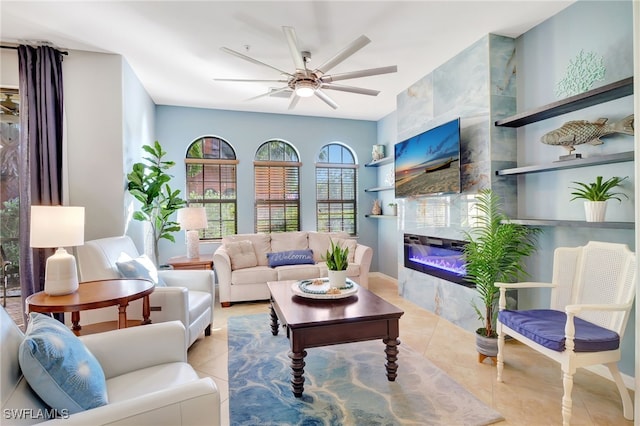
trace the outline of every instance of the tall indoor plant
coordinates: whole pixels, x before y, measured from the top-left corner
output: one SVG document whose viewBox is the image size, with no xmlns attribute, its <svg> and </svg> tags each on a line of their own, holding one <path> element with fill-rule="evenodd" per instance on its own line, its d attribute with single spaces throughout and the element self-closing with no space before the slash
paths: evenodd
<svg viewBox="0 0 640 426">
<path fill-rule="evenodd" d="M 495 286 L 495 282 L 513 282 L 519 277 L 526 274 L 524 267 L 524 259 L 536 251 L 536 239 L 539 229 L 511 223 L 508 218 L 502 211 L 502 205 L 499 196 L 490 189 L 484 189 L 478 194 L 476 206 L 478 213 L 474 218 L 477 226 L 464 233 L 468 242 L 463 250 L 466 263 L 467 279 L 474 284 L 483 306 L 478 307 L 474 302 L 473 306 L 484 326 L 477 329 L 476 333 L 482 337 L 493 338 L 497 337 L 495 327 L 498 310 L 497 304 L 500 290 Z M 486 352 L 484 355 L 495 356 Z"/>
<path fill-rule="evenodd" d="M 621 184 L 628 176 L 623 178 L 616 176 L 610 178 L 603 182 L 603 176 L 597 176 L 595 181 L 587 184 L 580 182 L 572 182 L 578 186 L 571 188 L 574 192 L 570 194 L 574 196 L 570 201 L 578 199 L 584 199 L 585 213 L 587 222 L 603 222 L 605 217 L 607 202 L 610 199 L 615 199 L 621 202 L 620 196 L 628 197 L 625 193 L 613 192 L 614 188 L 621 186 Z"/>
<path fill-rule="evenodd" d="M 345 286 L 346 282 L 346 272 L 348 265 L 348 255 L 349 251 L 348 247 L 341 248 L 339 244 L 335 244 L 331 239 L 331 246 L 323 258 L 327 265 L 330 284 L 331 287 L 341 288 Z"/>
<path fill-rule="evenodd" d="M 162 148 L 159 142 L 155 141 L 154 145 L 145 145 L 141 148 L 149 155 L 142 158 L 144 162 L 135 163 L 132 170 L 127 176 L 127 187 L 129 191 L 141 204 L 140 210 L 134 211 L 133 219 L 149 223 L 151 234 L 153 238 L 153 252 L 154 260 L 158 265 L 158 241 L 163 238 L 175 243 L 175 239 L 172 233 L 180 230 L 180 225 L 170 218 L 175 212 L 186 205 L 185 201 L 179 197 L 180 190 L 172 190 L 168 183 L 173 176 L 166 172 L 176 164 L 172 161 L 164 161 L 166 153 Z"/>
</svg>

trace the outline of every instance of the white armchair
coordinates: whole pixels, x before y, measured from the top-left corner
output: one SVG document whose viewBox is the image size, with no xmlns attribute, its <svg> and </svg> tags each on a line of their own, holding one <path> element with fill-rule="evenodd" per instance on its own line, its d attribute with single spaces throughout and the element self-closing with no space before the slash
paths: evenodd
<svg viewBox="0 0 640 426">
<path fill-rule="evenodd" d="M 166 287 L 157 286 L 150 296 L 151 316 L 152 323 L 176 320 L 182 322 L 186 330 L 186 347 L 189 347 L 204 330 L 205 336 L 211 335 L 215 297 L 213 271 L 197 270 L 159 270 L 158 274 L 166 284 Z M 129 236 L 119 236 L 86 241 L 84 245 L 77 247 L 77 258 L 81 281 L 122 278 L 115 262 L 124 254 L 136 259 L 140 254 Z M 117 320 L 118 311 L 114 307 L 81 312 L 81 325 Z M 142 319 L 142 301 L 138 300 L 131 303 L 127 310 L 127 318 L 132 319 Z"/>
<path fill-rule="evenodd" d="M 622 400 L 624 418 L 633 420 L 633 405 L 616 364 L 620 359 L 620 345 L 634 300 L 637 264 L 635 255 L 626 245 L 591 241 L 585 246 L 573 248 L 562 247 L 555 250 L 552 283 L 495 283 L 500 289 L 499 310 L 497 327 L 498 335 L 497 378 L 501 383 L 504 364 L 506 334 L 561 364 L 564 393 L 562 400 L 563 425 L 569 425 L 571 421 L 573 377 L 577 368 L 601 364 L 607 366 L 616 384 Z M 546 287 L 552 288 L 550 309 L 516 311 L 506 310 L 506 289 Z"/>
<path fill-rule="evenodd" d="M 100 407 L 73 414 L 66 418 L 44 421 L 49 409 L 31 388 L 22 375 L 18 359 L 18 351 L 24 335 L 4 309 L 0 308 L 1 345 L 0 396 L 2 407 L 2 425 L 20 424 L 101 425 L 113 424 L 124 425 L 220 425 L 220 395 L 215 383 L 211 378 L 199 378 L 196 372 L 187 362 L 186 349 L 183 344 L 185 331 L 182 324 L 176 321 L 117 330 L 86 336 L 80 338 L 99 362 L 105 374 L 109 403 Z"/>
</svg>

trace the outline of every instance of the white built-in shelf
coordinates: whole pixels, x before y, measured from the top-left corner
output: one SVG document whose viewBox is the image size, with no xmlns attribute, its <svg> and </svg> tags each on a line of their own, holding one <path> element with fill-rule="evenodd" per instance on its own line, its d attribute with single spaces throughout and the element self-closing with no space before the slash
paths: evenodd
<svg viewBox="0 0 640 426">
<path fill-rule="evenodd" d="M 566 227 L 596 228 L 615 229 L 635 229 L 635 222 L 592 222 L 568 220 L 533 219 L 510 219 L 511 223 L 530 226 L 551 227 L 557 227 L 561 226 Z"/>
<path fill-rule="evenodd" d="M 368 192 L 377 192 L 390 190 L 394 190 L 394 186 L 385 186 L 383 187 L 377 187 L 367 188 L 363 191 Z"/>
<path fill-rule="evenodd" d="M 510 175 L 514 175 L 540 172 L 592 166 L 602 164 L 608 164 L 621 162 L 634 161 L 634 152 L 632 151 L 618 153 L 570 160 L 557 161 L 552 163 L 526 166 L 507 169 L 497 170 L 496 175 L 501 176 Z"/>
<path fill-rule="evenodd" d="M 393 162 L 394 158 L 390 156 L 377 160 L 375 160 L 368 163 L 364 164 L 365 167 L 378 167 L 384 165 L 389 164 Z"/>
<path fill-rule="evenodd" d="M 369 218 L 380 219 L 386 219 L 397 218 L 397 215 L 381 215 L 365 214 L 365 217 Z"/>
</svg>

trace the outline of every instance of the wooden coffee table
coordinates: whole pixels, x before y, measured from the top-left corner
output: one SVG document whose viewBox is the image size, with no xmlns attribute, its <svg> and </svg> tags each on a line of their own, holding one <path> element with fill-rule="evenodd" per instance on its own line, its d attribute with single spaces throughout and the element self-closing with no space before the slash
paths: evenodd
<svg viewBox="0 0 640 426">
<path fill-rule="evenodd" d="M 384 342 L 386 358 L 386 374 L 389 381 L 394 381 L 397 375 L 397 362 L 399 339 L 399 319 L 405 312 L 364 288 L 359 287 L 356 294 L 343 299 L 323 300 L 310 299 L 293 294 L 291 287 L 296 281 L 267 282 L 271 297 L 271 330 L 274 337 L 279 332 L 278 320 L 286 327 L 291 349 L 290 353 L 292 374 L 292 390 L 295 397 L 301 397 L 304 389 L 304 359 L 307 353 L 305 349 L 330 345 L 380 339 Z"/>
<path fill-rule="evenodd" d="M 57 296 L 50 296 L 43 292 L 35 293 L 27 297 L 25 302 L 28 312 L 53 313 L 71 312 L 72 322 L 72 329 L 76 335 L 79 335 L 82 328 L 80 324 L 80 311 L 95 309 L 111 306 L 118 306 L 118 321 L 117 328 L 126 328 L 128 324 L 126 310 L 130 301 L 143 298 L 143 324 L 151 323 L 149 296 L 154 290 L 153 282 L 142 279 L 112 279 L 110 280 L 99 280 L 80 283 L 78 290 L 72 294 Z"/>
</svg>

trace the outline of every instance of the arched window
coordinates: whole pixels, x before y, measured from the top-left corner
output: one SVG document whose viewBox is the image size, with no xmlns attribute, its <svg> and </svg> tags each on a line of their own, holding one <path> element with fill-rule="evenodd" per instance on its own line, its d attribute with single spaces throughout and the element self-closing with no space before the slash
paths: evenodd
<svg viewBox="0 0 640 426">
<path fill-rule="evenodd" d="M 222 139 L 214 136 L 204 136 L 194 141 L 188 148 L 185 161 L 186 169 L 187 202 L 189 206 L 204 206 L 207 212 L 208 228 L 200 231 L 200 239 L 219 239 L 225 236 L 237 233 L 237 161 L 235 152 L 229 143 Z"/>
<path fill-rule="evenodd" d="M 349 148 L 339 143 L 331 143 L 322 147 L 318 155 L 316 165 L 316 212 L 317 230 L 322 232 L 345 231 L 352 235 L 356 235 L 357 206 L 356 202 L 357 186 L 357 172 L 358 166 L 355 161 L 355 157 Z"/>
<path fill-rule="evenodd" d="M 300 230 L 300 186 L 299 171 L 301 164 L 295 148 L 287 142 L 280 140 L 271 140 L 264 143 L 257 149 L 254 162 L 255 192 L 255 232 L 272 232 L 295 231 Z"/>
</svg>

